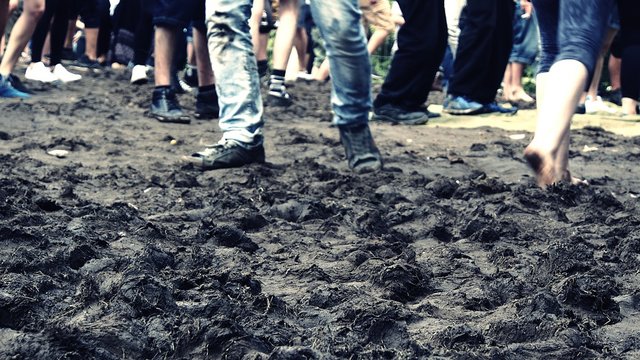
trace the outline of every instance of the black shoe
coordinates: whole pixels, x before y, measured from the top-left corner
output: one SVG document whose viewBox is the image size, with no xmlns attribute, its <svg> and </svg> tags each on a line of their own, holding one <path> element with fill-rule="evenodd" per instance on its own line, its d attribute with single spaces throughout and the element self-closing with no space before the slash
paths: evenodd
<svg viewBox="0 0 640 360">
<path fill-rule="evenodd" d="M 374 109 L 373 120 L 378 121 L 389 122 L 394 124 L 413 125 L 422 125 L 428 122 L 429 118 L 429 114 L 424 111 L 410 111 L 399 108 L 390 104 L 387 104 Z"/>
<path fill-rule="evenodd" d="M 153 91 L 151 108 L 149 115 L 161 122 L 172 123 L 180 123 L 187 124 L 191 122 L 190 117 L 183 112 L 178 101 L 175 93 L 169 88 L 164 87 L 162 88 L 157 88 Z"/>
<path fill-rule="evenodd" d="M 95 71 L 100 70 L 101 68 L 100 64 L 96 60 L 92 60 L 85 54 L 84 54 L 78 58 L 72 65 L 72 67 L 78 68 Z"/>
<path fill-rule="evenodd" d="M 575 114 L 586 114 L 586 108 L 584 102 L 583 104 L 579 104 L 577 105 L 575 110 Z"/>
<path fill-rule="evenodd" d="M 199 119 L 215 119 L 219 117 L 219 110 L 218 97 L 215 88 L 207 91 L 199 91 L 196 96 L 195 111 L 195 117 Z"/>
<path fill-rule="evenodd" d="M 269 106 L 280 107 L 288 107 L 292 105 L 293 104 L 293 100 L 292 100 L 290 95 L 288 92 L 278 93 L 270 91 L 267 97 L 267 105 Z"/>
<path fill-rule="evenodd" d="M 18 77 L 12 74 L 11 73 L 8 77 L 8 81 L 14 89 L 27 94 L 34 95 L 35 93 L 24 86 L 24 85 Z"/>
<path fill-rule="evenodd" d="M 383 167 L 381 155 L 376 146 L 367 123 L 353 126 L 339 126 L 340 136 L 341 141 L 344 147 L 349 167 L 356 173 L 365 173 L 377 171 Z"/>
<path fill-rule="evenodd" d="M 229 168 L 234 168 L 253 163 L 265 163 L 265 154 L 261 136 L 252 144 L 242 144 L 238 142 L 228 140 L 221 144 L 217 144 L 213 146 L 207 147 L 204 151 L 195 153 L 187 157 L 183 157 L 183 160 L 193 164 L 203 170 L 209 170 Z"/>
</svg>

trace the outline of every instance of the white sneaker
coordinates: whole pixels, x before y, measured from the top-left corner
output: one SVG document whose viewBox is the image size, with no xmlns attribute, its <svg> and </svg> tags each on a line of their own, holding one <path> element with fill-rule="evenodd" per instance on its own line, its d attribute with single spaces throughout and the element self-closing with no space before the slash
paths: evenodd
<svg viewBox="0 0 640 360">
<path fill-rule="evenodd" d="M 132 71 L 130 83 L 138 85 L 139 84 L 143 84 L 147 82 L 148 81 L 147 72 L 147 67 L 144 65 L 135 65 L 132 69 Z"/>
<path fill-rule="evenodd" d="M 617 110 L 610 107 L 606 105 L 600 96 L 597 96 L 595 100 L 590 96 L 587 96 L 585 103 L 585 110 L 587 114 L 603 113 L 608 114 L 613 114 L 617 113 Z"/>
<path fill-rule="evenodd" d="M 72 73 L 67 70 L 62 64 L 58 64 L 54 66 L 53 73 L 57 78 L 57 79 L 65 83 L 76 81 L 80 80 L 82 77 L 81 75 Z"/>
<path fill-rule="evenodd" d="M 57 81 L 58 79 L 51 71 L 50 69 L 41 62 L 31 63 L 27 68 L 25 72 L 25 78 L 30 80 L 39 81 L 45 83 L 51 83 Z"/>
</svg>

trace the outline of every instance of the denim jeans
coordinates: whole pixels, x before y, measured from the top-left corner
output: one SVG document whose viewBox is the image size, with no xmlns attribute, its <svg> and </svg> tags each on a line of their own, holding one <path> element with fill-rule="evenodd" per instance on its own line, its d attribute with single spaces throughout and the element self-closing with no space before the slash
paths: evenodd
<svg viewBox="0 0 640 360">
<path fill-rule="evenodd" d="M 537 17 L 534 12 L 529 19 L 523 19 L 521 16 L 525 13 L 517 1 L 514 17 L 514 36 L 513 45 L 509 60 L 510 63 L 516 62 L 521 64 L 530 65 L 534 63 L 538 52 L 539 44 L 538 26 Z"/>
<path fill-rule="evenodd" d="M 223 133 L 223 140 L 229 140 L 244 143 L 254 143 L 262 141 L 263 113 L 263 105 L 260 90 L 260 83 L 248 25 L 252 4 L 252 0 L 207 0 L 206 5 L 206 20 L 208 45 L 210 56 L 216 79 L 216 88 L 218 95 L 220 107 L 220 114 L 219 125 Z"/>
<path fill-rule="evenodd" d="M 256 62 L 253 52 L 248 23 L 251 7 L 251 0 L 207 0 L 206 16 L 208 45 L 211 59 L 216 78 L 216 85 L 220 106 L 220 127 L 223 132 L 223 140 L 231 140 L 246 143 L 261 141 L 263 122 L 262 118 L 263 108 Z M 312 13 L 324 39 L 330 64 L 332 83 L 332 101 L 335 125 L 357 125 L 367 122 L 371 103 L 371 67 L 363 29 L 360 20 L 361 15 L 357 0 L 313 0 L 311 4 Z"/>
<path fill-rule="evenodd" d="M 371 66 L 363 28 L 361 24 L 361 13 L 359 7 L 358 0 L 311 0 L 311 9 L 314 20 L 324 40 L 330 67 L 330 71 L 332 82 L 332 106 L 335 114 L 334 119 L 334 124 L 340 126 L 366 123 L 371 105 Z"/>
</svg>

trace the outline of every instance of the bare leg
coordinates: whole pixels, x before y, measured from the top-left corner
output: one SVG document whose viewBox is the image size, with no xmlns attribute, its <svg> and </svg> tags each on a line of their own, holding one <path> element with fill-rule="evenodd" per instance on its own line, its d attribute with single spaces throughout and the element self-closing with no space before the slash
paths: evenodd
<svg viewBox="0 0 640 360">
<path fill-rule="evenodd" d="M 624 114 L 631 115 L 637 115 L 637 108 L 638 102 L 632 98 L 628 98 L 624 97 L 626 98 L 622 98 L 622 110 Z"/>
<path fill-rule="evenodd" d="M 71 19 L 73 20 L 69 20 L 66 37 L 65 39 L 64 48 L 69 49 L 73 48 L 73 37 L 77 29 L 76 26 L 76 19 Z"/>
<path fill-rule="evenodd" d="M 621 58 L 617 58 L 612 55 L 610 55 L 608 66 L 612 90 L 617 90 L 621 88 L 621 65 L 622 61 Z"/>
<path fill-rule="evenodd" d="M 285 70 L 289 59 L 297 26 L 297 18 L 299 9 L 297 0 L 281 0 L 280 3 L 279 14 L 279 24 L 274 41 L 273 50 L 273 70 Z"/>
<path fill-rule="evenodd" d="M 96 61 L 97 59 L 97 47 L 99 31 L 99 28 L 85 28 L 85 40 L 86 46 L 85 53 L 87 57 L 91 60 Z"/>
<path fill-rule="evenodd" d="M 371 36 L 368 43 L 367 47 L 369 54 L 373 54 L 384 42 L 388 36 L 389 32 L 385 30 L 376 30 Z"/>
<path fill-rule="evenodd" d="M 206 35 L 201 33 L 201 31 L 194 28 L 193 31 L 193 43 L 198 74 L 198 82 L 200 87 L 215 84 L 215 79 L 209 54 L 207 43 Z"/>
<path fill-rule="evenodd" d="M 617 33 L 617 29 L 608 29 L 603 41 L 603 45 L 595 67 L 593 78 L 590 85 L 587 95 L 591 97 L 592 99 L 596 99 L 598 92 L 598 87 L 600 82 L 604 64 L 605 57 Z"/>
<path fill-rule="evenodd" d="M 314 75 L 314 80 L 319 81 L 325 81 L 328 79 L 330 72 L 330 68 L 328 59 L 325 59 L 317 70 L 315 74 Z"/>
<path fill-rule="evenodd" d="M 156 86 L 170 86 L 171 82 L 171 67 L 173 60 L 174 47 L 176 39 L 176 33 L 174 29 L 165 27 L 156 27 L 155 34 L 155 50 L 154 55 L 155 61 L 154 65 L 155 83 Z"/>
<path fill-rule="evenodd" d="M 296 49 L 296 52 L 298 56 L 298 70 L 306 73 L 307 64 L 308 60 L 307 53 L 308 39 L 305 28 L 297 28 L 296 33 L 294 39 L 294 45 Z"/>
<path fill-rule="evenodd" d="M 534 138 L 525 151 L 525 157 L 536 173 L 538 184 L 542 187 L 564 180 L 568 161 L 568 148 L 567 143 L 571 119 L 587 79 L 588 75 L 586 67 L 577 60 L 562 60 L 553 65 L 548 74 L 542 74 L 538 76 L 545 76 L 543 93 L 539 94 L 539 108 L 537 125 Z"/>
<path fill-rule="evenodd" d="M 12 72 L 21 54 L 31 37 L 39 20 L 43 13 L 45 4 L 44 0 L 25 0 L 23 12 L 15 24 L 10 36 L 9 42 L 0 65 L 0 75 L 7 76 Z"/>
<path fill-rule="evenodd" d="M 260 35 L 259 28 L 263 12 L 264 12 L 264 0 L 253 0 L 253 4 L 252 9 L 251 16 L 249 20 L 250 30 L 254 51 L 255 55 L 259 53 L 260 43 Z M 257 60 L 260 60 L 259 56 Z"/>
<path fill-rule="evenodd" d="M 510 95 L 512 100 L 517 101 L 521 101 L 525 102 L 530 103 L 534 101 L 534 99 L 526 93 L 522 85 L 522 76 L 524 71 L 525 65 L 516 61 L 511 64 L 511 91 Z"/>
<path fill-rule="evenodd" d="M 506 67 L 502 82 L 503 84 L 503 96 L 507 101 L 511 100 L 512 90 L 511 86 L 512 80 L 512 63 L 508 63 Z"/>
</svg>

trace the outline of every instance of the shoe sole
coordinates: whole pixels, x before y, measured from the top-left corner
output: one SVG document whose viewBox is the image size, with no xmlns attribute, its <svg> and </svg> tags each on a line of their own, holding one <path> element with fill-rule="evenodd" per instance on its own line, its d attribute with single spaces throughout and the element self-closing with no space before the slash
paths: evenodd
<svg viewBox="0 0 640 360">
<path fill-rule="evenodd" d="M 219 114 L 209 113 L 194 113 L 194 117 L 197 119 L 202 120 L 210 120 L 217 119 L 219 118 Z"/>
<path fill-rule="evenodd" d="M 267 103 L 268 106 L 277 107 L 287 107 L 292 106 L 293 102 L 289 100 L 285 100 L 275 97 L 268 96 Z"/>
<path fill-rule="evenodd" d="M 422 125 L 426 124 L 429 120 L 429 116 L 425 114 L 425 118 L 417 119 L 415 120 L 399 121 L 389 116 L 376 114 L 374 113 L 373 117 L 372 118 L 373 121 L 386 122 L 395 124 L 406 125 Z"/>
<path fill-rule="evenodd" d="M 252 164 L 263 164 L 266 162 L 264 158 L 258 159 L 254 161 L 237 165 L 238 166 L 221 166 L 217 167 L 211 166 L 205 166 L 203 157 L 189 156 L 185 155 L 181 157 L 181 161 L 184 163 L 190 164 L 203 171 L 238 168 Z"/>
<path fill-rule="evenodd" d="M 148 78 L 141 78 L 143 79 L 139 79 L 129 82 L 133 85 L 143 85 L 148 83 Z"/>
<path fill-rule="evenodd" d="M 192 120 L 188 117 L 176 118 L 169 118 L 149 113 L 147 113 L 147 116 L 155 119 L 162 123 L 169 123 L 186 124 L 190 124 Z"/>
<path fill-rule="evenodd" d="M 463 110 L 449 109 L 445 109 L 447 108 L 443 109 L 443 112 L 446 113 L 453 115 L 472 115 L 481 114 L 483 109 L 484 108 L 474 109 Z"/>
</svg>

